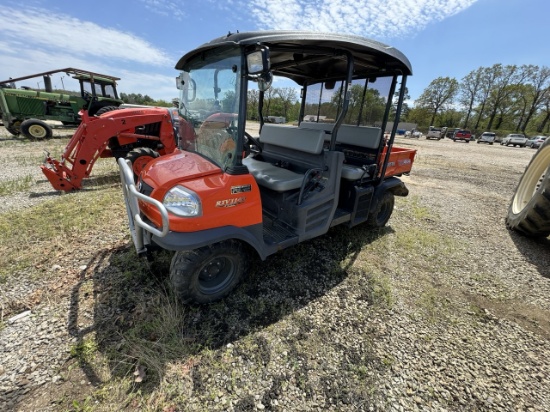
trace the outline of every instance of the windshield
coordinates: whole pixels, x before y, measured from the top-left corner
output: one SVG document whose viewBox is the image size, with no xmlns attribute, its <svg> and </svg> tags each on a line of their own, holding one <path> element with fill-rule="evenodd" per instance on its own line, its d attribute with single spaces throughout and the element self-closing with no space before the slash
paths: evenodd
<svg viewBox="0 0 550 412">
<path fill-rule="evenodd" d="M 183 73 L 183 88 L 180 94 L 180 115 L 187 120 L 187 132 L 181 133 L 183 149 L 197 153 L 208 158 L 224 170 L 235 165 L 237 158 L 237 132 L 239 101 L 239 84 L 241 68 L 240 49 L 232 49 L 221 54 L 207 55 L 191 62 Z M 195 132 L 190 132 L 191 127 Z"/>
</svg>

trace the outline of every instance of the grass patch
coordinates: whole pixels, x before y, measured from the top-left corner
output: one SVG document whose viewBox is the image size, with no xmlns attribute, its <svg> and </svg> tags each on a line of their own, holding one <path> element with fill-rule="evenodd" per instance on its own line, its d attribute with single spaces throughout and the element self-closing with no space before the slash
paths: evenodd
<svg viewBox="0 0 550 412">
<path fill-rule="evenodd" d="M 11 195 L 15 193 L 22 192 L 29 189 L 33 184 L 34 180 L 32 175 L 26 175 L 26 176 L 16 179 L 4 181 L 0 181 L 0 196 L 6 196 Z"/>
<path fill-rule="evenodd" d="M 102 191 L 79 192 L 60 196 L 56 199 L 47 201 L 31 208 L 0 214 L 0 230 L 3 235 L 0 239 L 0 282 L 5 281 L 7 277 L 23 270 L 32 276 L 43 272 L 52 265 L 68 259 L 80 250 L 92 248 L 106 238 L 105 234 L 114 232 L 126 233 L 125 214 L 120 192 L 114 189 Z"/>
</svg>

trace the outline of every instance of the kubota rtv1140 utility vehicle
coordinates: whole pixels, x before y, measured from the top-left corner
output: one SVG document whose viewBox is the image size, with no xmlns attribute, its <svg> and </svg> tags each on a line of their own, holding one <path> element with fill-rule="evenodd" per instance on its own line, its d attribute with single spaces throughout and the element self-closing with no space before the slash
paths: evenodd
<svg viewBox="0 0 550 412">
<path fill-rule="evenodd" d="M 230 34 L 207 43 L 185 54 L 175 66 L 181 73 L 177 80 L 180 96 L 180 115 L 193 125 L 180 134 L 184 149 L 153 160 L 146 165 L 135 185 L 132 170 L 124 159 L 118 159 L 132 237 L 138 254 L 146 255 L 154 246 L 174 251 L 170 274 L 175 291 L 184 302 L 207 303 L 225 297 L 247 272 L 250 255 L 256 253 L 262 260 L 283 249 L 324 234 L 335 225 L 383 227 L 394 209 L 394 196 L 407 196 L 408 190 L 398 176 L 411 170 L 416 151 L 393 147 L 407 77 L 412 73 L 408 59 L 394 48 L 356 36 L 298 31 L 267 31 Z M 264 120 L 264 95 L 276 75 L 286 85 L 302 90 L 298 126 L 260 123 L 259 137 L 246 132 L 249 90 L 259 89 L 258 118 Z M 384 133 L 388 120 L 394 121 L 387 141 Z"/>
</svg>

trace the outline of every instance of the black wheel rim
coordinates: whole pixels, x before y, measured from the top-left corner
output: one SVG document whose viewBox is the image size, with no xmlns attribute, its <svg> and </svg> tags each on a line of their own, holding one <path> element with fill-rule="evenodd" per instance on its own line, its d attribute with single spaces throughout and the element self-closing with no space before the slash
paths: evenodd
<svg viewBox="0 0 550 412">
<path fill-rule="evenodd" d="M 200 291 L 204 294 L 215 294 L 225 289 L 231 282 L 235 275 L 235 265 L 232 259 L 224 256 L 222 256 L 211 259 L 203 265 L 199 273 L 199 279 L 198 277 Z"/>
</svg>

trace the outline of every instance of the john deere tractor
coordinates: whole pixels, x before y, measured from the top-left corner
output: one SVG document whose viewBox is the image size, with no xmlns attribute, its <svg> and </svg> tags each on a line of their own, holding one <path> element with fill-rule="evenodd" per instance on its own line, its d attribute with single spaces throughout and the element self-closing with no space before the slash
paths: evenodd
<svg viewBox="0 0 550 412">
<path fill-rule="evenodd" d="M 118 106 L 124 102 L 119 99 L 116 89 L 116 82 L 119 78 L 111 76 L 73 68 L 67 68 L 34 74 L 22 77 L 0 81 L 0 116 L 5 127 L 13 136 L 21 134 L 28 138 L 37 139 L 48 138 L 52 136 L 52 127 L 45 121 L 52 120 L 58 121 L 67 126 L 77 126 L 80 122 L 79 110 L 86 109 L 89 115 L 94 115 Z M 52 75 L 59 74 L 76 79 L 81 87 L 79 91 L 54 90 L 52 86 Z M 44 89 L 36 89 L 26 86 L 19 86 L 23 81 L 34 80 L 39 84 L 43 81 Z"/>
</svg>

